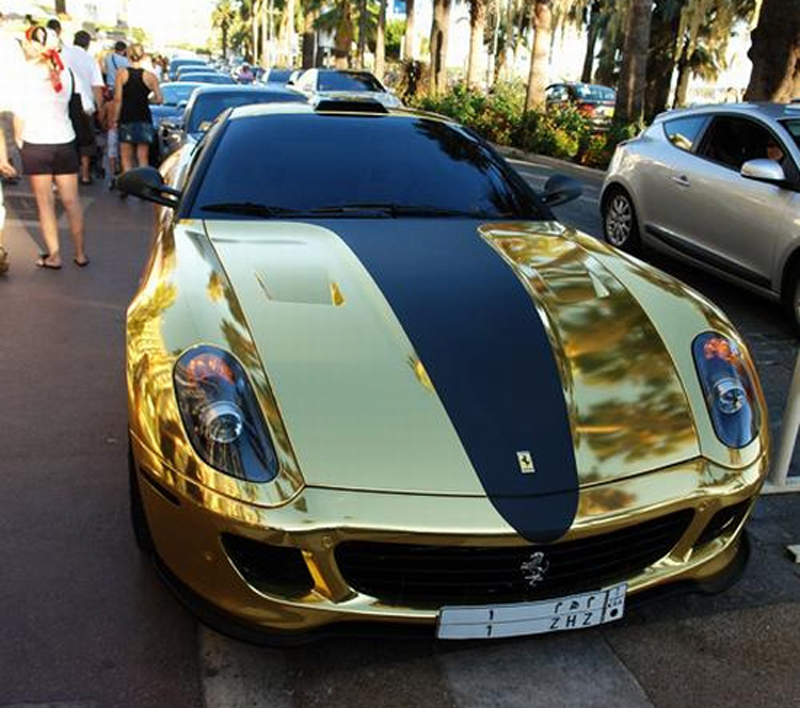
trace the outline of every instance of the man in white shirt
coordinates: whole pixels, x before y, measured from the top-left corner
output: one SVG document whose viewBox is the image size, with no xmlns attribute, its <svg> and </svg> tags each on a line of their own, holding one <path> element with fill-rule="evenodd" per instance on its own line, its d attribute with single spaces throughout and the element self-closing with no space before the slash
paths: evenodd
<svg viewBox="0 0 800 708">
<path fill-rule="evenodd" d="M 61 52 L 61 56 L 64 63 L 72 71 L 76 81 L 76 89 L 81 96 L 84 111 L 92 125 L 95 112 L 102 108 L 103 100 L 102 92 L 104 84 L 103 79 L 98 62 L 89 54 L 88 49 L 91 39 L 88 32 L 81 30 L 74 35 L 74 46 L 70 47 L 64 46 Z M 81 146 L 81 169 L 80 180 L 81 184 L 91 184 L 90 165 L 91 156 L 96 153 L 96 144 Z"/>
</svg>

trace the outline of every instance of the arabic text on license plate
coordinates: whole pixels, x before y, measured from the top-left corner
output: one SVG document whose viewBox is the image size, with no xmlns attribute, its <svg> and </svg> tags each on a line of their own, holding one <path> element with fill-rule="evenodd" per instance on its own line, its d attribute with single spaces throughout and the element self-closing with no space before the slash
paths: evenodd
<svg viewBox="0 0 800 708">
<path fill-rule="evenodd" d="M 620 619 L 623 615 L 627 585 L 623 583 L 599 591 L 534 602 L 483 606 L 445 607 L 441 609 L 438 622 L 437 637 L 444 639 L 496 638 L 546 633 L 556 631 L 577 629 L 601 624 Z"/>
</svg>

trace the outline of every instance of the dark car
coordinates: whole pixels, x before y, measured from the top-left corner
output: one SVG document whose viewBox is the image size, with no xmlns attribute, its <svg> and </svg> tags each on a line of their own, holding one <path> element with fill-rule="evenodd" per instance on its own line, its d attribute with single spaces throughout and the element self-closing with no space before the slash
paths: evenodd
<svg viewBox="0 0 800 708">
<path fill-rule="evenodd" d="M 607 128 L 613 118 L 616 99 L 616 93 L 614 89 L 606 86 L 575 82 L 554 83 L 546 88 L 546 108 L 549 110 L 561 107 L 573 106 L 597 128 Z"/>
<path fill-rule="evenodd" d="M 172 152 L 186 140 L 196 140 L 224 110 L 232 107 L 258 103 L 287 102 L 306 103 L 307 99 L 300 93 L 291 89 L 271 86 L 243 86 L 234 84 L 229 86 L 202 86 L 193 91 L 184 111 L 180 126 L 163 132 L 162 137 L 163 154 L 168 154 Z"/>
<path fill-rule="evenodd" d="M 155 104 L 150 106 L 154 126 L 159 130 L 164 122 L 178 123 L 193 91 L 204 84 L 200 82 L 185 82 L 168 82 L 161 85 L 163 100 L 162 104 Z"/>
<path fill-rule="evenodd" d="M 237 83 L 229 76 L 218 72 L 210 71 L 198 71 L 188 70 L 180 72 L 179 77 L 181 81 L 189 81 L 207 84 L 230 85 Z"/>
<path fill-rule="evenodd" d="M 259 79 L 260 82 L 265 84 L 286 85 L 296 70 L 291 68 L 272 68 L 265 71 Z"/>
<path fill-rule="evenodd" d="M 177 58 L 170 61 L 168 73 L 170 80 L 176 80 L 176 75 L 179 68 L 189 66 L 195 66 L 199 68 L 209 68 L 207 63 L 205 60 L 197 58 Z"/>
</svg>

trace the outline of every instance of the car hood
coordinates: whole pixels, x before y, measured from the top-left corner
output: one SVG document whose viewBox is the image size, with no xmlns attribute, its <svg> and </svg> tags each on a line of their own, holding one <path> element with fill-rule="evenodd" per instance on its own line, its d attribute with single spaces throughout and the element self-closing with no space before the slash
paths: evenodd
<svg viewBox="0 0 800 708">
<path fill-rule="evenodd" d="M 485 495 L 487 477 L 507 473 L 495 491 L 509 497 L 531 493 L 516 482 L 534 476 L 547 481 L 542 494 L 559 493 L 571 485 L 593 485 L 661 468 L 698 456 L 699 446 L 690 407 L 672 357 L 645 309 L 608 268 L 560 224 L 538 222 L 490 223 L 450 219 L 336 219 L 314 223 L 222 220 L 206 221 L 206 231 L 234 290 L 268 376 L 307 486 L 422 494 Z"/>
</svg>

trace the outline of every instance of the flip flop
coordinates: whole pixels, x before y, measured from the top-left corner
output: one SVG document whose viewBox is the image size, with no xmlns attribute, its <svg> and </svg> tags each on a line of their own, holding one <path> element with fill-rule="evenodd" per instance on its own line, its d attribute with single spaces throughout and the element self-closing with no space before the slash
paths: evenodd
<svg viewBox="0 0 800 708">
<path fill-rule="evenodd" d="M 76 257 L 73 260 L 76 266 L 81 267 L 85 267 L 89 265 L 90 261 L 90 260 L 87 256 L 83 261 L 79 261 Z"/>
<path fill-rule="evenodd" d="M 37 267 L 45 269 L 57 270 L 62 268 L 61 264 L 55 265 L 48 263 L 46 259 L 49 257 L 49 254 L 41 254 L 39 258 L 36 261 Z"/>
</svg>

